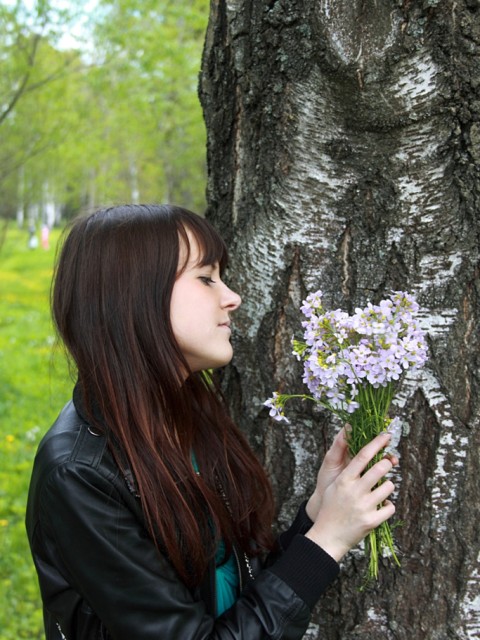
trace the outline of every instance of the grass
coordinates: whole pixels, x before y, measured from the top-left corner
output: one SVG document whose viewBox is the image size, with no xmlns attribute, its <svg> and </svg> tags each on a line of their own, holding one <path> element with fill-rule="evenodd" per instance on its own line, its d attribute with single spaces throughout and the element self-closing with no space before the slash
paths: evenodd
<svg viewBox="0 0 480 640">
<path fill-rule="evenodd" d="M 0 550 L 0 640 L 35 639 L 44 638 L 41 606 L 36 575 L 31 558 L 24 526 L 26 500 L 33 458 L 39 441 L 71 394 L 72 383 L 62 354 L 54 351 L 54 335 L 49 312 L 49 291 L 58 231 L 51 232 L 51 249 L 27 249 L 27 230 L 19 230 L 11 221 L 0 251 Z"/>
</svg>

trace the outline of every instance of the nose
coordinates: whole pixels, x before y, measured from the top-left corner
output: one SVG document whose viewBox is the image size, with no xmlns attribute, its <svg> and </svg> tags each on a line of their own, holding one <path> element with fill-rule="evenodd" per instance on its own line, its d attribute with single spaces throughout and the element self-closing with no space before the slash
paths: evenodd
<svg viewBox="0 0 480 640">
<path fill-rule="evenodd" d="M 230 311 L 236 310 L 240 305 L 242 301 L 240 295 L 233 291 L 228 286 L 224 284 L 224 289 L 222 299 L 222 307 Z"/>
</svg>

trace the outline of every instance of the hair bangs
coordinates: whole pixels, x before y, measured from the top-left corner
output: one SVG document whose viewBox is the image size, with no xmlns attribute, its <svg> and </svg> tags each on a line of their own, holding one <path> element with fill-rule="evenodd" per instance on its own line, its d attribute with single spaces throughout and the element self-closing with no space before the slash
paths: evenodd
<svg viewBox="0 0 480 640">
<path fill-rule="evenodd" d="M 223 274 L 228 263 L 228 253 L 226 245 L 221 237 L 208 221 L 195 214 L 183 216 L 179 228 L 179 234 L 184 243 L 186 254 L 185 262 L 182 266 L 182 272 L 189 260 L 191 251 L 190 243 L 188 232 L 192 234 L 198 246 L 200 257 L 198 264 L 200 266 L 219 264 L 220 273 Z"/>
</svg>

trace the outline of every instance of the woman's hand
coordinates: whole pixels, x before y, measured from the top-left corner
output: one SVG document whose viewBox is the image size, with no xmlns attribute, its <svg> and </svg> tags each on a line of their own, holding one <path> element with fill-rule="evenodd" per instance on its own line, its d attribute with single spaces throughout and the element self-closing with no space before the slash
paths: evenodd
<svg viewBox="0 0 480 640">
<path fill-rule="evenodd" d="M 318 544 L 338 562 L 352 547 L 357 545 L 368 533 L 393 515 L 395 511 L 394 505 L 387 499 L 395 489 L 390 479 L 377 486 L 378 482 L 391 470 L 396 460 L 386 456 L 365 472 L 367 466 L 379 452 L 387 446 L 391 437 L 389 433 L 382 433 L 369 443 L 348 464 L 346 444 L 341 436 L 337 436 L 325 459 L 327 464 L 323 473 L 320 469 L 319 476 L 321 483 L 318 495 L 316 490 L 309 502 L 311 508 L 309 514 L 315 514 L 313 526 L 305 535 Z"/>
<path fill-rule="evenodd" d="M 327 487 L 333 482 L 349 463 L 351 459 L 348 452 L 347 432 L 350 427 L 347 424 L 344 429 L 343 427 L 336 436 L 330 448 L 327 452 L 325 456 L 317 477 L 316 489 L 308 501 L 306 507 L 307 516 L 313 521 L 312 522 L 316 520 L 320 506 L 322 497 Z"/>
</svg>

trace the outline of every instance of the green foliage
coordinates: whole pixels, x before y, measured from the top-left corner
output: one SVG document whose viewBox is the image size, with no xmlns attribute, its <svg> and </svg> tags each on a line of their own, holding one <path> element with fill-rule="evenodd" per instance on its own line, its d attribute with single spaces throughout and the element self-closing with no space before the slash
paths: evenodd
<svg viewBox="0 0 480 640">
<path fill-rule="evenodd" d="M 56 148 L 68 129 L 70 116 L 62 104 L 71 92 L 70 87 L 76 76 L 74 70 L 79 58 L 75 52 L 58 51 L 54 46 L 59 37 L 59 24 L 68 29 L 70 18 L 66 11 L 53 10 L 48 2 L 36 3 L 30 12 L 20 3 L 0 9 L 0 131 L 2 142 L 0 150 L 0 187 L 2 195 L 1 204 L 3 210 L 14 209 L 19 196 L 28 203 L 40 201 L 52 167 L 44 158 Z M 25 177 L 19 185 L 19 174 L 23 168 Z M 37 160 L 43 156 L 43 163 Z"/>
<path fill-rule="evenodd" d="M 107 199 L 132 200 L 137 190 L 142 201 L 173 201 L 201 211 L 204 207 L 205 151 L 205 131 L 197 91 L 197 79 L 200 63 L 200 56 L 208 14 L 208 1 L 198 0 L 187 3 L 152 0 L 117 0 L 102 2 L 103 18 L 98 21 L 95 32 L 97 53 L 103 62 L 94 72 L 95 93 L 99 99 L 98 87 L 102 87 L 100 110 L 106 134 L 106 144 L 97 145 L 95 162 L 97 186 Z"/>
<path fill-rule="evenodd" d="M 0 308 L 0 549 L 0 637 L 4 640 L 27 638 L 31 640 L 44 637 L 40 601 L 36 577 L 26 537 L 24 524 L 26 499 L 34 453 L 41 437 L 54 420 L 60 409 L 70 396 L 72 383 L 62 354 L 55 351 L 53 330 L 50 320 L 48 300 L 54 253 L 53 247 L 47 251 L 40 248 L 33 250 L 27 248 L 27 233 L 10 227 L 0 255 L 0 277 L 1 285 Z M 51 238 L 55 242 L 58 232 Z"/>
<path fill-rule="evenodd" d="M 83 41 L 76 42 L 74 49 L 66 50 L 60 35 L 70 32 L 76 19 L 85 18 L 84 2 L 65 2 L 66 10 L 54 10 L 46 0 L 28 12 L 20 1 L 11 8 L 0 7 L 0 133 L 2 140 L 0 152 L 0 215 L 12 219 L 18 209 L 54 202 L 68 212 L 76 212 L 81 208 L 128 201 L 171 201 L 202 212 L 205 205 L 205 156 L 206 134 L 197 93 L 197 79 L 208 14 L 209 0 L 176 3 L 166 0 L 125 0 L 101 1 L 90 16 Z"/>
</svg>

